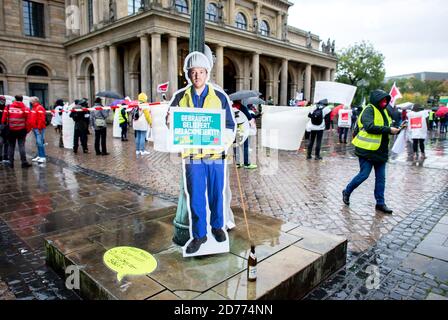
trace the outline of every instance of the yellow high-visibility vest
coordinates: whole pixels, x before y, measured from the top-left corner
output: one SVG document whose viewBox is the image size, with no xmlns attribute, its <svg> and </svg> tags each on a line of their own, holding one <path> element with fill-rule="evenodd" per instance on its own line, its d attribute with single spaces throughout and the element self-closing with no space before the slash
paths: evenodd
<svg viewBox="0 0 448 320">
<path fill-rule="evenodd" d="M 128 121 L 128 116 L 125 110 L 125 117 L 123 117 L 122 112 L 121 112 L 124 107 L 120 107 L 120 108 L 116 110 L 119 112 L 119 116 L 118 121 L 119 119 L 119 124 L 121 124 Z"/>
<path fill-rule="evenodd" d="M 224 147 L 222 150 L 216 149 L 209 149 L 205 148 L 201 149 L 193 148 L 187 148 L 182 153 L 182 158 L 190 158 L 195 159 L 208 158 L 214 160 L 222 159 L 224 150 Z M 222 105 L 221 101 L 215 92 L 211 85 L 208 85 L 208 93 L 204 101 L 203 108 L 206 109 L 222 109 Z M 192 97 L 192 87 L 189 87 L 185 92 L 183 97 L 179 102 L 179 107 L 185 107 L 194 108 L 194 105 Z"/>
<path fill-rule="evenodd" d="M 383 117 L 378 109 L 373 105 L 369 104 L 361 113 L 358 119 L 358 124 L 359 132 L 356 136 L 352 141 L 352 144 L 359 148 L 371 151 L 375 151 L 379 149 L 382 139 L 382 134 L 373 134 L 368 132 L 364 130 L 364 126 L 361 121 L 364 111 L 369 107 L 373 108 L 374 112 L 374 126 L 385 126 Z M 387 120 L 387 126 L 391 126 L 390 125 L 392 121 L 386 110 L 384 110 Z"/>
</svg>

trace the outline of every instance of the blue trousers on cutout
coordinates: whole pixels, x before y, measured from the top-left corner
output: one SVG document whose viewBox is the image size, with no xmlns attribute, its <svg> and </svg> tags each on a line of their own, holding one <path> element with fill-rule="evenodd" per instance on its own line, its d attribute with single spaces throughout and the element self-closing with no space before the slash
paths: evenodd
<svg viewBox="0 0 448 320">
<path fill-rule="evenodd" d="M 193 238 L 198 239 L 207 235 L 207 216 L 205 192 L 207 192 L 209 207 L 211 212 L 210 221 L 212 228 L 219 229 L 223 228 L 223 200 L 224 178 L 224 170 L 225 160 L 187 160 L 185 166 L 187 188 L 190 198 L 190 204 L 192 223 Z"/>
<path fill-rule="evenodd" d="M 373 167 L 375 170 L 375 187 L 374 194 L 376 201 L 376 205 L 384 205 L 385 203 L 384 193 L 385 193 L 386 166 L 386 162 L 373 162 L 363 158 L 359 158 L 360 170 L 357 176 L 355 176 L 345 189 L 345 190 L 349 195 L 361 184 L 368 178 Z"/>
</svg>

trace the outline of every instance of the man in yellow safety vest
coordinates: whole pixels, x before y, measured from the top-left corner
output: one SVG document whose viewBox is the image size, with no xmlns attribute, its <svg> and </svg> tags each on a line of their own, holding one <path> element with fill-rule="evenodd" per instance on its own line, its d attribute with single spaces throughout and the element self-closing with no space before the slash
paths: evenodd
<svg viewBox="0 0 448 320">
<path fill-rule="evenodd" d="M 355 154 L 359 157 L 360 171 L 345 188 L 342 192 L 343 196 L 343 202 L 349 206 L 349 199 L 352 192 L 369 177 L 372 168 L 375 168 L 375 188 L 374 193 L 376 201 L 376 210 L 390 215 L 393 211 L 385 204 L 384 196 L 386 177 L 386 165 L 388 158 L 389 134 L 397 135 L 401 129 L 391 127 L 391 119 L 386 109 L 392 97 L 382 90 L 373 90 L 370 95 L 370 104 L 366 106 L 358 118 L 357 124 L 360 131 L 352 141 L 352 143 L 355 147 Z"/>
</svg>

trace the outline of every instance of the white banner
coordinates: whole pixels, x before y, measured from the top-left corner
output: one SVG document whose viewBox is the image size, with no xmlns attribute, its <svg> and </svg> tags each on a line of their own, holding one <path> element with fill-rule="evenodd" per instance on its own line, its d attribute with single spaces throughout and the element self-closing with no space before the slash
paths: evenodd
<svg viewBox="0 0 448 320">
<path fill-rule="evenodd" d="M 326 99 L 331 103 L 339 103 L 344 105 L 351 106 L 351 104 L 357 89 L 355 86 L 333 82 L 321 81 L 316 82 L 314 97 L 314 104 L 321 100 Z"/>
<path fill-rule="evenodd" d="M 169 130 L 166 124 L 166 116 L 168 112 L 169 107 L 168 103 L 155 106 L 151 106 L 152 128 L 152 138 L 154 142 L 154 150 L 161 152 L 169 152 L 168 141 Z"/>
<path fill-rule="evenodd" d="M 275 149 L 288 150 L 298 150 L 304 135 L 306 126 L 309 120 L 308 115 L 310 111 L 311 107 L 293 107 L 271 106 L 262 105 L 263 112 L 262 121 L 262 146 Z"/>
</svg>

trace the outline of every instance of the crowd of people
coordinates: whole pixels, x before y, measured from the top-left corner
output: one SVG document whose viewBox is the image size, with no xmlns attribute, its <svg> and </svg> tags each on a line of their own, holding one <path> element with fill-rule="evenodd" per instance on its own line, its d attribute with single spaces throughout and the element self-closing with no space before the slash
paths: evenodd
<svg viewBox="0 0 448 320">
<path fill-rule="evenodd" d="M 408 141 L 412 141 L 413 160 L 419 159 L 419 150 L 421 160 L 426 158 L 425 147 L 428 131 L 437 130 L 442 134 L 447 133 L 448 113 L 440 117 L 433 111 L 415 103 L 412 108 L 401 112 L 390 105 L 391 96 L 381 90 L 374 90 L 370 96 L 370 103 L 362 108 L 342 107 L 330 118 L 333 108 L 326 99 L 320 101 L 310 109 L 308 123 L 306 128 L 308 141 L 307 145 L 306 160 L 312 159 L 313 148 L 315 160 L 322 160 L 321 145 L 325 130 L 333 130 L 330 121 L 337 117 L 339 144 L 348 144 L 348 138 L 352 136 L 351 142 L 355 147 L 355 154 L 359 159 L 360 171 L 347 185 L 342 192 L 342 200 L 346 205 L 350 205 L 350 195 L 369 177 L 371 170 L 375 169 L 375 188 L 376 210 L 389 215 L 393 212 L 386 204 L 384 196 L 386 181 L 386 164 L 389 158 L 390 135 L 398 135 L 405 127 Z M 37 97 L 30 97 L 30 108 L 24 105 L 22 95 L 17 95 L 12 103 L 7 106 L 5 97 L 0 96 L 1 123 L 0 128 L 0 160 L 6 166 L 14 169 L 14 155 L 17 144 L 23 169 L 31 166 L 26 157 L 25 144 L 27 134 L 32 131 L 36 142 L 36 155 L 31 162 L 46 163 L 45 136 L 47 124 L 47 112 Z M 84 153 L 89 153 L 88 142 L 89 129 L 93 129 L 95 137 L 94 146 L 97 156 L 107 156 L 107 120 L 111 111 L 107 108 L 103 108 L 102 99 L 97 97 L 94 102 L 92 111 L 88 111 L 88 99 L 75 100 L 70 117 L 74 120 L 73 151 L 76 155 L 80 144 Z M 127 134 L 128 126 L 133 126 L 137 156 L 150 154 L 145 149 L 147 134 L 153 124 L 150 111 L 137 105 L 133 109 L 122 106 L 117 109 L 119 125 L 121 129 L 121 141 L 128 141 Z M 59 136 L 59 147 L 64 148 L 62 131 L 63 127 L 62 115 L 64 111 L 64 101 L 59 99 L 55 102 L 51 122 Z M 247 118 L 251 127 L 255 127 L 255 119 L 249 108 L 238 101 L 233 101 L 234 112 L 241 112 Z M 243 144 L 244 164 L 240 165 L 239 154 L 236 158 L 238 167 L 255 170 L 258 166 L 249 162 L 249 138 Z M 141 92 L 138 96 L 139 105 L 147 102 L 147 95 Z M 188 248 L 195 251 L 201 243 L 194 243 L 195 248 Z"/>
<path fill-rule="evenodd" d="M 37 97 L 30 97 L 31 107 L 31 111 L 23 102 L 23 95 L 15 95 L 15 101 L 6 106 L 6 97 L 0 96 L 1 125 L 0 128 L 0 156 L 3 164 L 14 169 L 14 157 L 16 145 L 18 146 L 22 168 L 26 168 L 31 166 L 26 157 L 25 143 L 26 137 L 29 132 L 33 131 L 36 139 L 37 155 L 31 161 L 41 163 L 46 162 L 45 143 L 46 117 L 46 113 L 45 109 L 40 103 Z"/>
</svg>

